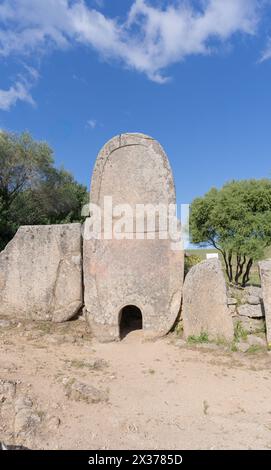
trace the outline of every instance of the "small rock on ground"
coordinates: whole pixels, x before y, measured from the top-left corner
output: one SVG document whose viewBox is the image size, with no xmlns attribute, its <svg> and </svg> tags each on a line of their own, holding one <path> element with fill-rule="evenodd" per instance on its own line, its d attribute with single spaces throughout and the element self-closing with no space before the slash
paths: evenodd
<svg viewBox="0 0 271 470">
<path fill-rule="evenodd" d="M 250 346 L 258 346 L 265 347 L 266 349 L 267 345 L 266 340 L 258 336 L 254 335 L 249 335 L 247 340 Z"/>
<path fill-rule="evenodd" d="M 32 408 L 21 408 L 16 414 L 15 418 L 14 427 L 15 435 L 18 436 L 19 434 L 23 436 L 27 436 L 31 434 L 35 433 L 37 427 L 40 423 L 41 421 L 41 417 L 35 412 L 30 409 Z"/>
<path fill-rule="evenodd" d="M 71 380 L 65 385 L 66 391 L 66 396 L 71 399 L 77 401 L 85 401 L 86 403 L 90 403 L 95 404 L 93 403 L 108 402 L 108 392 L 100 390 L 90 385 L 80 382 L 76 380 Z"/>
<path fill-rule="evenodd" d="M 4 319 L 0 320 L 0 328 L 7 328 L 11 326 L 11 322 L 8 320 L 2 320 Z"/>
<path fill-rule="evenodd" d="M 239 344 L 238 342 L 238 350 L 242 352 L 247 352 L 250 347 L 250 345 L 249 344 L 244 342 L 240 342 Z"/>
</svg>

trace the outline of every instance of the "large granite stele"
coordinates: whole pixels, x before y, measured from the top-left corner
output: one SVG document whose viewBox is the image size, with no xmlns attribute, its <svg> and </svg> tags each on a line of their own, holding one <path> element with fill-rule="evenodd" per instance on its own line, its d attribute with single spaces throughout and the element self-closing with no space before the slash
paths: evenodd
<svg viewBox="0 0 271 470">
<path fill-rule="evenodd" d="M 183 277 L 183 251 L 173 251 L 170 239 L 148 239 L 145 232 L 145 239 L 116 239 L 84 240 L 84 288 L 86 316 L 93 332 L 97 338 L 103 341 L 118 340 L 120 336 L 120 325 L 123 309 L 130 305 L 137 307 L 142 312 L 143 330 L 151 335 L 158 336 L 168 333 L 175 321 L 180 309 Z M 122 134 L 109 141 L 98 154 L 91 185 L 90 202 L 103 208 L 104 196 L 112 197 L 113 204 L 127 204 L 135 209 L 136 204 L 168 204 L 176 202 L 172 172 L 166 155 L 159 143 L 150 137 L 140 134 Z"/>
</svg>

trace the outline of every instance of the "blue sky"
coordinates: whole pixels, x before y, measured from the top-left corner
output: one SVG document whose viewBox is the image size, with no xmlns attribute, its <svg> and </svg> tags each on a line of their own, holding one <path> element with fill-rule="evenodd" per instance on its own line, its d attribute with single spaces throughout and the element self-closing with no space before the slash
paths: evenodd
<svg viewBox="0 0 271 470">
<path fill-rule="evenodd" d="M 126 132 L 143 132 L 159 140 L 168 154 L 174 174 L 179 203 L 188 203 L 214 186 L 220 186 L 230 179 L 271 177 L 271 29 L 271 2 L 267 0 L 188 0 L 184 1 L 104 0 L 0 0 L 0 128 L 20 132 L 27 129 L 36 139 L 48 141 L 54 150 L 57 165 L 63 165 L 75 175 L 76 179 L 88 185 L 97 153 L 104 143 L 116 134 Z"/>
</svg>

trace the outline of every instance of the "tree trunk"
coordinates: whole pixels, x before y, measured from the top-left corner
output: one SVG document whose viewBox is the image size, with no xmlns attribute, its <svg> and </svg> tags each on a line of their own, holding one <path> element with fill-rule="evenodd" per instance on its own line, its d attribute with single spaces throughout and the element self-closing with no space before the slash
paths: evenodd
<svg viewBox="0 0 271 470">
<path fill-rule="evenodd" d="M 227 256 L 226 252 L 221 250 L 221 251 L 224 261 L 226 269 L 226 272 L 229 282 L 231 282 L 231 278 L 229 266 L 227 258 Z"/>
<path fill-rule="evenodd" d="M 238 253 L 236 256 L 236 272 L 234 282 L 235 280 L 235 284 L 238 284 L 240 268 L 241 264 L 241 257 Z"/>
<path fill-rule="evenodd" d="M 235 279 L 235 284 L 238 285 L 239 283 L 239 279 L 243 272 L 244 267 L 246 262 L 246 257 L 244 254 L 243 261 L 241 261 L 241 255 L 237 254 L 237 263 Z"/>
<path fill-rule="evenodd" d="M 253 260 L 254 259 L 250 258 L 247 264 L 245 272 L 242 279 L 242 287 L 245 287 L 248 282 L 250 278 L 249 277 L 251 268 L 253 264 Z"/>
<path fill-rule="evenodd" d="M 229 281 L 232 282 L 233 278 L 232 263 L 232 251 L 230 251 L 228 255 L 228 259 L 229 273 Z"/>
</svg>

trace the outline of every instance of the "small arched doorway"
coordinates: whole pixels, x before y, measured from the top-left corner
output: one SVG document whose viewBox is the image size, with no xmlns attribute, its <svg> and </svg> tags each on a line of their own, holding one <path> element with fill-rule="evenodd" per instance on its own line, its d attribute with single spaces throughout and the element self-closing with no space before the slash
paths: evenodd
<svg viewBox="0 0 271 470">
<path fill-rule="evenodd" d="M 128 305 L 124 307 L 123 307 L 121 311 L 120 312 L 119 321 L 119 325 L 120 339 L 122 339 L 131 332 L 137 330 L 139 330 L 143 328 L 143 323 L 142 314 L 140 309 L 134 305 Z"/>
</svg>

